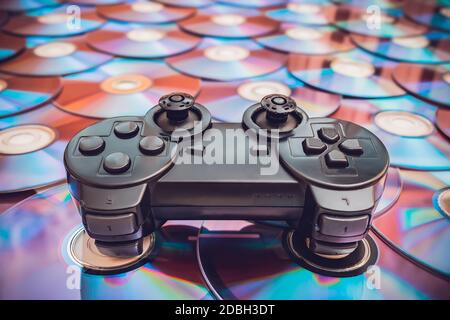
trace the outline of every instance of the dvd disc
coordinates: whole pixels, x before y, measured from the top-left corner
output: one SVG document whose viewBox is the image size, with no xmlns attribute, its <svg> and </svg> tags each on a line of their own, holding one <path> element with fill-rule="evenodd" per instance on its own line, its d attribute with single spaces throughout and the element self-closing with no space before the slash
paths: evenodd
<svg viewBox="0 0 450 320">
<path fill-rule="evenodd" d="M 450 172 L 424 172 L 401 170 L 401 174 L 403 182 L 403 190 L 396 204 L 382 216 L 374 220 L 374 228 L 382 237 L 403 253 L 431 269 L 450 277 L 450 252 L 448 248 L 450 241 Z"/>
<path fill-rule="evenodd" d="M 200 223 L 172 222 L 164 226 L 155 235 L 154 247 L 149 255 L 126 270 L 106 273 L 95 273 L 81 267 L 74 257 L 71 244 L 75 234 L 80 231 L 81 218 L 65 186 L 59 186 L 45 191 L 29 198 L 6 212 L 0 216 L 0 261 L 8 261 L 0 274 L 0 299 L 56 299 L 60 300 L 77 299 L 211 299 L 207 289 L 203 284 L 195 253 L 195 241 Z M 104 262 L 112 263 L 122 259 L 96 255 Z"/>
<path fill-rule="evenodd" d="M 373 37 L 362 36 L 356 35 L 352 35 L 352 40 L 361 48 L 372 53 L 394 60 L 405 62 L 429 64 L 436 64 L 450 62 L 450 35 L 445 33 L 432 31 L 421 36 L 407 37 L 397 37 L 389 39 L 384 39 Z"/>
<path fill-rule="evenodd" d="M 191 51 L 166 60 L 171 67 L 183 73 L 196 77 L 213 80 L 226 81 L 237 80 L 259 76 L 273 72 L 284 66 L 286 62 L 286 56 L 282 54 L 266 50 L 262 47 L 254 42 L 249 40 L 223 40 L 207 38 L 201 41 L 200 46 Z"/>
<path fill-rule="evenodd" d="M 69 6 L 65 6 L 53 7 L 32 11 L 15 17 L 8 22 L 3 28 L 3 30 L 12 34 L 22 36 L 73 36 L 91 31 L 100 27 L 105 21 L 97 15 L 94 8 L 79 8 L 77 12 Z"/>
<path fill-rule="evenodd" d="M 84 35 L 75 37 L 56 39 L 55 38 L 49 39 L 45 42 L 34 47 L 25 49 L 24 52 L 0 65 L 0 71 L 17 75 L 34 76 L 50 76 L 65 75 L 84 71 L 93 68 L 110 60 L 113 56 L 94 51 L 87 46 Z"/>
<path fill-rule="evenodd" d="M 171 92 L 186 92 L 196 97 L 200 89 L 200 80 L 180 74 L 170 68 L 162 60 L 154 60 L 150 61 L 116 58 L 96 69 L 63 78 L 64 89 L 55 102 L 56 106 L 68 112 L 84 116 L 99 118 L 107 118 L 121 116 L 143 116 L 152 107 L 157 104 L 160 97 Z"/>
<path fill-rule="evenodd" d="M 288 53 L 295 53 L 311 55 L 318 54 L 330 54 L 350 50 L 355 48 L 347 34 L 331 26 L 315 27 L 313 28 L 301 26 L 297 24 L 290 24 L 284 23 L 278 32 L 267 36 L 256 38 L 256 41 L 262 45 L 271 49 L 281 51 Z"/>
<path fill-rule="evenodd" d="M 386 38 L 412 36 L 418 36 L 424 34 L 428 29 L 422 25 L 413 22 L 401 16 L 400 17 L 380 11 L 379 8 L 377 12 L 369 13 L 366 9 L 347 5 L 338 6 L 336 13 L 336 20 L 335 25 L 340 28 L 349 32 L 368 36 L 372 36 Z"/>
<path fill-rule="evenodd" d="M 126 22 L 145 23 L 164 23 L 175 22 L 191 16 L 196 13 L 195 9 L 189 8 L 170 7 L 156 2 L 148 2 L 136 1 L 131 3 L 127 3 L 105 6 L 101 6 L 97 8 L 97 12 L 102 16 L 108 19 Z"/>
<path fill-rule="evenodd" d="M 446 31 L 450 31 L 450 2 L 447 0 L 415 0 L 411 1 L 408 1 L 404 7 L 405 15 L 414 21 L 421 24 Z"/>
<path fill-rule="evenodd" d="M 340 96 L 306 87 L 303 83 L 293 77 L 284 68 L 271 74 L 242 81 L 222 82 L 204 81 L 199 95 L 196 100 L 200 103 L 206 106 L 215 120 L 227 122 L 241 122 L 243 114 L 249 106 L 260 102 L 263 97 L 269 94 L 279 93 L 284 95 L 291 96 L 302 109 L 311 117 L 322 117 L 330 115 L 338 109 L 341 100 Z"/>
<path fill-rule="evenodd" d="M 373 263 L 363 274 L 343 277 L 321 275 L 304 268 L 302 258 L 295 252 L 296 248 L 290 243 L 291 234 L 283 229 L 249 223 L 244 221 L 206 221 L 201 228 L 198 244 L 200 267 L 213 294 L 219 299 L 274 300 L 284 299 L 288 300 L 319 299 L 343 300 L 354 299 L 449 299 L 450 286 L 448 282 L 427 272 L 396 253 L 370 232 L 371 245 L 364 248 L 368 253 L 354 263 L 359 263 L 369 259 L 366 263 Z M 374 261 L 377 257 L 374 251 L 378 251 L 378 259 Z"/>
<path fill-rule="evenodd" d="M 391 75 L 393 70 L 398 64 L 380 57 L 373 56 L 359 49 L 354 49 L 349 51 L 335 54 L 336 55 L 314 56 L 295 54 L 290 55 L 288 65 L 289 71 L 296 77 L 307 84 L 319 89 L 336 93 L 346 96 L 366 98 L 377 98 L 398 96 L 406 93 L 392 80 Z"/>
<path fill-rule="evenodd" d="M 154 0 L 157 2 L 171 6 L 178 7 L 198 8 L 208 6 L 214 3 L 214 0 L 182 0 L 184 1 L 176 0 Z"/>
<path fill-rule="evenodd" d="M 437 112 L 436 117 L 436 124 L 437 126 L 446 137 L 450 139 L 450 110 L 439 109 Z"/>
<path fill-rule="evenodd" d="M 0 10 L 4 10 L 14 12 L 32 10 L 41 8 L 49 6 L 55 6 L 60 4 L 60 0 L 3 0 L 1 1 L 0 2 Z"/>
<path fill-rule="evenodd" d="M 191 50 L 200 43 L 200 39 L 181 31 L 174 25 L 168 25 L 146 26 L 135 24 L 123 24 L 110 22 L 100 29 L 87 35 L 87 42 L 94 48 L 100 51 L 124 57 L 135 58 L 162 58 L 182 53 Z"/>
<path fill-rule="evenodd" d="M 328 25 L 334 23 L 336 11 L 337 7 L 327 1 L 317 1 L 312 0 L 308 1 L 295 1 L 287 4 L 286 8 L 281 8 L 267 11 L 266 15 L 271 18 L 279 21 L 305 25 Z"/>
<path fill-rule="evenodd" d="M 427 101 L 445 106 L 450 106 L 449 94 L 450 90 L 450 63 L 434 66 L 408 64 L 399 64 L 395 69 L 393 73 L 393 78 L 397 83 L 411 94 Z"/>
<path fill-rule="evenodd" d="M 256 10 L 235 8 L 220 5 L 216 5 L 203 9 L 199 10 L 195 16 L 180 22 L 179 26 L 186 31 L 203 36 L 208 36 L 230 38 L 247 38 L 265 35 L 274 31 L 279 28 L 279 23 L 268 18 Z"/>
<path fill-rule="evenodd" d="M 19 113 L 30 110 L 38 106 L 48 102 L 59 93 L 62 87 L 60 79 L 55 77 L 51 78 L 38 78 L 20 77 L 3 74 L 0 74 L 0 118 L 13 115 Z"/>
<path fill-rule="evenodd" d="M 44 186 L 64 180 L 67 175 L 63 164 L 63 155 L 66 144 L 80 130 L 94 123 L 95 121 L 68 114 L 51 105 L 49 105 L 18 115 L 0 119 L 0 177 L 0 193 L 16 192 Z"/>
<path fill-rule="evenodd" d="M 333 117 L 357 123 L 367 128 L 379 137 L 386 147 L 389 153 L 391 165 L 418 170 L 450 170 L 450 146 L 443 136 L 434 128 L 436 107 L 410 96 L 406 95 L 401 97 L 369 100 L 344 99 L 340 107 Z"/>
<path fill-rule="evenodd" d="M 0 33 L 0 61 L 7 59 L 14 56 L 25 48 L 25 40 L 22 38 L 17 37 L 8 35 L 3 33 Z"/>
<path fill-rule="evenodd" d="M 246 7 L 255 8 L 264 8 L 278 6 L 286 4 L 287 0 L 248 0 L 244 1 L 240 0 L 217 0 L 217 2 L 229 5 Z"/>
</svg>

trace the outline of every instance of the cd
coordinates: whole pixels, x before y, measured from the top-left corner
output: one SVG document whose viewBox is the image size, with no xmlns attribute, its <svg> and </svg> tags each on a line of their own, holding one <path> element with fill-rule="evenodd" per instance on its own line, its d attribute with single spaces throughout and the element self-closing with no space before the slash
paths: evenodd
<svg viewBox="0 0 450 320">
<path fill-rule="evenodd" d="M 267 11 L 266 15 L 272 19 L 284 22 L 288 22 L 298 24 L 300 23 L 306 25 L 328 25 L 334 23 L 335 15 L 337 7 L 327 1 L 315 1 L 311 0 L 309 1 L 296 1 L 287 4 L 286 8 L 281 8 Z"/>
<path fill-rule="evenodd" d="M 450 240 L 450 172 L 424 172 L 401 170 L 401 175 L 403 183 L 403 190 L 396 204 L 383 215 L 373 221 L 373 225 L 376 232 L 403 253 L 429 268 L 446 276 L 450 279 L 450 252 L 449 248 Z"/>
<path fill-rule="evenodd" d="M 152 107 L 157 104 L 160 97 L 171 92 L 186 92 L 196 97 L 200 89 L 200 80 L 180 74 L 170 68 L 161 60 L 138 60 L 116 58 L 96 69 L 63 78 L 64 89 L 55 102 L 56 106 L 68 112 L 84 116 L 99 118 L 107 118 L 121 116 L 143 116 Z"/>
<path fill-rule="evenodd" d="M 338 109 L 341 100 L 340 96 L 306 87 L 303 83 L 290 75 L 284 67 L 274 73 L 242 81 L 222 82 L 204 81 L 199 95 L 196 100 L 200 103 L 206 106 L 215 120 L 227 122 L 241 122 L 243 114 L 248 107 L 256 103 L 259 103 L 263 97 L 269 94 L 277 93 L 292 97 L 301 108 L 311 117 L 322 117 L 330 115 Z"/>
<path fill-rule="evenodd" d="M 0 65 L 0 71 L 17 75 L 34 76 L 50 76 L 65 75 L 84 71 L 93 68 L 110 60 L 113 56 L 94 51 L 87 46 L 84 36 L 78 36 L 67 38 L 49 39 L 45 42 L 30 48 L 25 49 L 22 53 Z"/>
<path fill-rule="evenodd" d="M 182 53 L 190 50 L 197 46 L 200 42 L 200 38 L 188 34 L 179 30 L 176 25 L 165 25 L 147 26 L 140 24 L 126 24 L 110 22 L 100 29 L 87 35 L 87 42 L 94 48 L 100 51 L 124 57 L 135 58 L 162 58 Z"/>
<path fill-rule="evenodd" d="M 4 10 L 14 12 L 32 10 L 41 8 L 49 6 L 55 6 L 60 4 L 60 0 L 3 0 L 1 1 L 0 2 L 0 10 Z"/>
<path fill-rule="evenodd" d="M 405 15 L 414 21 L 421 24 L 446 31 L 450 31 L 450 2 L 447 0 L 415 0 L 411 1 L 408 1 L 404 7 Z"/>
<path fill-rule="evenodd" d="M 286 4 L 287 0 L 248 0 L 244 1 L 240 0 L 217 0 L 217 2 L 229 5 L 246 7 L 255 8 L 264 8 L 278 6 Z"/>
<path fill-rule="evenodd" d="M 325 26 L 321 27 L 317 26 L 313 28 L 309 27 L 301 26 L 297 24 L 292 24 L 284 23 L 279 31 L 273 34 L 255 39 L 260 44 L 271 49 L 281 51 L 288 53 L 295 53 L 311 55 L 318 54 L 330 54 L 343 51 L 347 51 L 355 47 L 351 41 L 347 34 L 331 26 Z"/>
<path fill-rule="evenodd" d="M 450 139 L 450 110 L 439 109 L 437 112 L 436 117 L 436 124 L 437 126 L 446 137 Z"/>
<path fill-rule="evenodd" d="M 340 28 L 349 32 L 364 35 L 386 38 L 412 36 L 416 36 L 424 34 L 428 29 L 401 16 L 400 17 L 378 10 L 377 12 L 369 13 L 367 9 L 346 5 L 338 6 L 336 13 L 336 20 L 335 25 Z"/>
<path fill-rule="evenodd" d="M 171 6 L 177 7 L 181 7 L 198 8 L 208 6 L 214 3 L 214 0 L 181 0 L 183 1 L 177 0 L 154 0 L 157 2 Z"/>
<path fill-rule="evenodd" d="M 2 267 L 0 275 L 0 299 L 56 299 L 60 300 L 79 299 L 165 299 L 211 299 L 207 289 L 203 284 L 195 253 L 195 243 L 200 223 L 172 222 L 162 227 L 154 236 L 154 245 L 150 254 L 132 266 L 124 270 L 112 272 L 93 272 L 80 266 L 73 254 L 72 242 L 75 236 L 82 231 L 80 216 L 65 186 L 57 186 L 31 197 L 0 215 L 0 260 L 9 262 Z M 124 259 L 99 256 L 94 254 L 89 258 L 95 261 L 92 257 L 111 264 Z M 96 245 L 89 242 L 90 246 L 86 251 L 90 253 Z"/>
<path fill-rule="evenodd" d="M 3 28 L 3 30 L 12 34 L 22 36 L 73 36 L 91 31 L 100 27 L 105 21 L 97 15 L 94 8 L 81 8 L 75 9 L 66 5 L 64 6 L 45 8 L 29 12 L 16 16 L 7 23 Z"/>
<path fill-rule="evenodd" d="M 27 111 L 48 102 L 59 93 L 62 87 L 60 79 L 55 77 L 51 78 L 38 78 L 20 77 L 4 74 L 0 74 L 0 118 Z"/>
<path fill-rule="evenodd" d="M 356 35 L 352 35 L 352 40 L 361 48 L 372 53 L 394 60 L 405 62 L 428 64 L 437 64 L 446 62 L 450 62 L 450 35 L 442 32 L 433 31 L 420 36 L 408 37 L 396 37 L 389 39 L 385 39 Z"/>
<path fill-rule="evenodd" d="M 249 40 L 224 40 L 205 38 L 197 48 L 191 51 L 166 60 L 171 67 L 183 73 L 196 77 L 213 80 L 226 81 L 237 80 L 259 76 L 273 72 L 284 66 L 287 60 L 285 55 L 267 50 L 254 42 Z"/>
<path fill-rule="evenodd" d="M 108 19 L 126 22 L 145 23 L 164 23 L 175 22 L 186 18 L 196 13 L 195 9 L 166 6 L 162 4 L 154 2 L 150 2 L 134 1 L 136 2 L 104 6 L 97 7 L 97 12 L 102 16 Z"/>
<path fill-rule="evenodd" d="M 373 56 L 359 49 L 352 50 L 332 55 L 314 56 L 295 54 L 290 55 L 288 65 L 289 71 L 296 77 L 307 84 L 322 90 L 333 92 L 347 96 L 365 98 L 377 98 L 398 96 L 406 93 L 392 80 L 391 75 L 393 70 L 398 64 L 380 57 Z"/>
<path fill-rule="evenodd" d="M 400 97 L 368 100 L 348 99 L 343 100 L 340 107 L 333 117 L 357 123 L 367 128 L 380 138 L 386 147 L 389 153 L 391 165 L 405 168 L 421 170 L 450 170 L 450 145 L 434 126 L 436 119 L 436 107 L 408 95 Z"/>
<path fill-rule="evenodd" d="M 370 232 L 367 240 L 363 242 L 362 256 L 355 260 L 355 268 L 358 263 L 368 264 L 366 272 L 350 276 L 332 276 L 312 272 L 304 266 L 309 257 L 301 256 L 297 250 L 297 245 L 293 245 L 292 234 L 282 229 L 243 221 L 205 221 L 201 229 L 198 241 L 198 247 L 200 266 L 213 295 L 219 299 L 266 300 L 307 300 L 316 299 L 345 300 L 358 299 L 362 300 L 395 299 L 450 299 L 450 283 L 425 271 L 395 252 Z M 339 260 L 331 266 L 337 266 Z"/>
<path fill-rule="evenodd" d="M 25 48 L 25 41 L 23 38 L 12 36 L 2 33 L 0 33 L 0 61 L 7 59 L 14 56 Z"/>
<path fill-rule="evenodd" d="M 231 38 L 247 38 L 265 35 L 278 29 L 279 23 L 270 19 L 262 14 L 258 10 L 244 9 L 218 5 L 199 10 L 195 16 L 180 22 L 179 26 L 186 31 L 199 35 L 204 36 Z"/>
<path fill-rule="evenodd" d="M 396 67 L 393 73 L 393 78 L 397 83 L 411 94 L 427 101 L 449 107 L 450 105 L 449 95 L 450 89 L 450 63 L 434 66 L 426 65 L 406 64 L 401 63 Z"/>
<path fill-rule="evenodd" d="M 47 105 L 28 112 L 0 119 L 0 193 L 6 193 L 27 190 L 48 185 L 66 179 L 66 171 L 63 164 L 63 155 L 66 144 L 80 130 L 94 123 L 94 121 L 75 116 L 61 111 L 52 105 Z"/>
</svg>

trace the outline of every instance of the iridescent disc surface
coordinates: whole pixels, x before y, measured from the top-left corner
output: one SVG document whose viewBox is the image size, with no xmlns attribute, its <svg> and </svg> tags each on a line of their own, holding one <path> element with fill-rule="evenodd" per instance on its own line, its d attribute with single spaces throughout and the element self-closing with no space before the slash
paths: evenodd
<svg viewBox="0 0 450 320">
<path fill-rule="evenodd" d="M 93 68 L 110 60 L 112 56 L 92 50 L 86 43 L 85 36 L 78 36 L 67 38 L 45 38 L 45 41 L 35 46 L 26 48 L 22 53 L 0 65 L 0 71 L 17 75 L 34 76 L 51 76 L 71 74 L 84 71 Z"/>
<path fill-rule="evenodd" d="M 340 107 L 333 117 L 354 122 L 365 127 L 378 136 L 388 149 L 391 165 L 418 170 L 450 170 L 450 146 L 441 133 L 434 128 L 436 113 L 436 107 L 414 97 L 407 95 L 400 97 L 368 100 L 344 99 Z"/>
<path fill-rule="evenodd" d="M 296 77 L 307 84 L 319 89 L 353 97 L 370 98 L 377 98 L 399 96 L 405 93 L 391 78 L 392 71 L 398 64 L 380 57 L 373 56 L 359 49 L 354 49 L 346 52 L 338 53 L 334 55 L 314 56 L 295 54 L 290 55 L 288 65 L 289 71 Z"/>
<path fill-rule="evenodd" d="M 191 51 L 166 60 L 171 67 L 179 71 L 196 77 L 213 80 L 226 81 L 237 80 L 259 76 L 273 72 L 283 67 L 287 60 L 285 55 L 267 50 L 254 42 L 249 40 L 224 40 L 205 38 L 197 48 Z"/>
<path fill-rule="evenodd" d="M 450 93 L 450 63 L 434 66 L 410 64 L 401 64 L 393 71 L 393 78 L 397 83 L 411 94 L 428 101 L 446 106 L 450 106 L 449 91 Z"/>
<path fill-rule="evenodd" d="M 29 110 L 47 102 L 59 93 L 62 87 L 60 79 L 55 77 L 49 78 L 40 78 L 20 77 L 4 74 L 0 74 L 0 118 L 9 116 Z"/>
<path fill-rule="evenodd" d="M 97 15 L 95 8 L 80 8 L 79 12 L 75 13 L 68 5 L 64 6 L 45 8 L 17 16 L 10 20 L 3 28 L 6 32 L 21 36 L 71 36 L 89 32 L 100 27 L 105 21 Z"/>
<path fill-rule="evenodd" d="M 413 1 L 408 1 L 404 7 L 405 15 L 411 19 L 419 23 L 439 29 L 446 31 L 450 31 L 450 12 L 449 14 L 450 1 L 446 0 L 415 0 Z"/>
<path fill-rule="evenodd" d="M 0 193 L 22 191 L 51 184 L 66 179 L 66 173 L 63 163 L 63 155 L 66 145 L 75 134 L 82 129 L 94 123 L 94 121 L 69 114 L 58 109 L 51 104 L 25 113 L 0 119 Z"/>
<path fill-rule="evenodd" d="M 163 4 L 153 2 L 133 1 L 135 2 L 104 6 L 99 6 L 96 11 L 102 16 L 108 19 L 126 22 L 147 23 L 166 23 L 173 22 L 184 19 L 196 13 L 195 9 L 191 8 L 172 7 L 163 5 Z"/>
<path fill-rule="evenodd" d="M 327 1 L 317 1 L 311 0 L 309 1 L 294 1 L 287 4 L 285 8 L 280 8 L 267 11 L 266 15 L 275 20 L 281 21 L 283 22 L 298 23 L 306 25 L 328 25 L 334 23 L 337 7 Z"/>
<path fill-rule="evenodd" d="M 329 93 L 315 90 L 305 86 L 302 82 L 293 77 L 292 77 L 285 68 L 267 75 L 243 81 L 223 82 L 204 81 L 199 95 L 196 101 L 206 106 L 214 119 L 226 122 L 241 122 L 243 114 L 248 107 L 256 103 L 259 103 L 263 97 L 269 94 L 279 93 L 290 96 L 295 99 L 296 103 L 311 117 L 322 117 L 330 115 L 338 109 L 340 104 L 341 99 L 339 95 Z"/>
<path fill-rule="evenodd" d="M 214 1 L 212 0 L 182 0 L 184 1 L 176 0 L 155 0 L 155 2 L 157 2 L 177 7 L 183 7 L 198 8 L 208 6 L 214 3 Z"/>
<path fill-rule="evenodd" d="M 143 116 L 152 107 L 157 104 L 160 97 L 171 92 L 186 92 L 196 97 L 200 88 L 200 80 L 180 74 L 170 68 L 161 60 L 141 60 L 116 58 L 96 69 L 63 78 L 64 89 L 55 102 L 57 106 L 65 111 L 85 116 L 99 118 L 107 118 L 121 116 Z"/>
<path fill-rule="evenodd" d="M 450 251 L 448 250 L 450 242 L 450 172 L 424 172 L 401 170 L 403 189 L 399 199 L 395 205 L 383 215 L 375 220 L 373 224 L 377 232 L 399 250 L 405 254 L 428 267 L 450 277 Z"/>
<path fill-rule="evenodd" d="M 332 277 L 319 275 L 300 266 L 290 255 L 284 244 L 284 233 L 283 229 L 249 223 L 242 221 L 206 221 L 202 227 L 198 244 L 199 258 L 206 280 L 215 296 L 221 299 L 268 300 L 286 299 L 290 300 L 317 299 L 343 300 L 356 299 L 449 299 L 450 286 L 448 282 L 427 272 L 396 253 L 377 238 L 373 236 L 379 252 L 379 257 L 375 265 L 370 267 L 366 273 L 350 277 Z M 376 283 L 372 278 L 377 274 Z"/>
<path fill-rule="evenodd" d="M 21 11 L 32 10 L 42 8 L 48 6 L 54 6 L 58 5 L 62 1 L 56 0 L 3 0 L 1 1 L 0 2 L 0 10 L 13 11 L 11 12 Z"/>
<path fill-rule="evenodd" d="M 298 25 L 285 23 L 278 32 L 262 37 L 256 38 L 256 41 L 262 45 L 271 49 L 290 53 L 311 54 L 309 55 L 320 54 L 330 54 L 343 51 L 347 51 L 354 48 L 354 46 L 349 37 L 343 32 L 331 26 L 316 27 L 312 28 Z"/>
<path fill-rule="evenodd" d="M 101 51 L 120 56 L 132 58 L 159 58 L 166 57 L 182 53 L 190 50 L 197 46 L 200 42 L 199 38 L 188 34 L 179 30 L 175 25 L 155 25 L 150 26 L 134 24 L 126 24 L 110 22 L 100 29 L 87 35 L 87 42 L 94 48 Z"/>
<path fill-rule="evenodd" d="M 0 261 L 8 261 L 0 274 L 0 299 L 105 299 L 206 299 L 210 298 L 208 292 L 203 283 L 195 256 L 195 240 L 198 232 L 199 224 L 175 223 L 165 226 L 156 234 L 155 249 L 146 260 L 130 270 L 112 274 L 93 274 L 80 267 L 69 254 L 69 245 L 72 234 L 80 228 L 81 218 L 65 186 L 59 186 L 33 196 L 2 214 L 0 218 Z"/>
<path fill-rule="evenodd" d="M 266 17 L 256 10 L 238 8 L 220 5 L 216 5 L 199 10 L 195 16 L 180 22 L 180 27 L 186 31 L 203 36 L 207 36 L 231 38 L 247 38 L 265 35 L 274 31 L 279 27 L 279 23 Z"/>
<path fill-rule="evenodd" d="M 427 28 L 422 25 L 413 22 L 403 17 L 398 17 L 394 15 L 382 12 L 376 14 L 369 14 L 365 8 L 360 8 L 348 5 L 341 5 L 336 12 L 336 26 L 349 32 L 363 35 L 387 38 L 410 36 L 415 36 L 423 34 L 427 31 Z"/>
<path fill-rule="evenodd" d="M 352 40 L 360 47 L 372 53 L 395 60 L 405 62 L 432 64 L 450 62 L 450 35 L 442 32 L 433 31 L 420 36 L 385 39 L 373 37 L 369 37 L 356 35 L 352 35 Z"/>
<path fill-rule="evenodd" d="M 437 126 L 445 136 L 450 139 L 450 110 L 440 109 L 437 111 L 436 118 L 436 124 Z"/>
<path fill-rule="evenodd" d="M 286 4 L 287 0 L 249 0 L 245 1 L 237 0 L 217 0 L 217 2 L 222 3 L 229 5 L 248 7 L 255 8 L 263 8 L 277 6 Z"/>
<path fill-rule="evenodd" d="M 25 41 L 23 38 L 12 36 L 2 33 L 0 33 L 0 61 L 12 57 L 25 48 Z"/>
</svg>

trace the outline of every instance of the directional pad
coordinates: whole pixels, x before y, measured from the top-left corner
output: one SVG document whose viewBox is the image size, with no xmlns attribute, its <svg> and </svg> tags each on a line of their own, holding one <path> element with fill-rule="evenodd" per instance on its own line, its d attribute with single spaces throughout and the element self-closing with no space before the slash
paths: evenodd
<svg viewBox="0 0 450 320">
<path fill-rule="evenodd" d="M 349 155 L 354 155 L 358 156 L 363 154 L 363 149 L 361 145 L 360 144 L 358 139 L 347 139 L 339 145 L 339 148 L 345 153 Z"/>
<path fill-rule="evenodd" d="M 332 151 L 327 154 L 326 154 L 325 158 L 327 165 L 331 168 L 343 168 L 348 166 L 349 165 L 348 160 L 345 154 L 338 150 L 332 150 Z"/>
<path fill-rule="evenodd" d="M 311 154 L 319 154 L 323 152 L 326 148 L 326 146 L 320 139 L 316 138 L 306 138 L 303 142 L 303 149 L 305 153 L 306 154 L 310 155 Z"/>
<path fill-rule="evenodd" d="M 327 143 L 334 143 L 338 141 L 339 139 L 339 135 L 336 129 L 335 128 L 325 127 L 326 128 L 321 128 L 318 132 L 319 136 L 321 139 L 323 141 Z"/>
</svg>

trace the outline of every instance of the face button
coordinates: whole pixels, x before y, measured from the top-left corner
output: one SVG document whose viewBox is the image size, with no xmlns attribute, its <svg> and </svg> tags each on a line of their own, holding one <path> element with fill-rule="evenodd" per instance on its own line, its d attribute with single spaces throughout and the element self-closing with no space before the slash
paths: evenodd
<svg viewBox="0 0 450 320">
<path fill-rule="evenodd" d="M 128 155 L 121 152 L 117 152 L 115 153 L 110 154 L 105 158 L 104 162 L 104 166 L 103 164 L 105 170 L 110 173 L 121 173 L 126 172 L 129 168 L 131 164 L 131 161 Z"/>
<path fill-rule="evenodd" d="M 279 94 L 266 95 L 261 101 L 261 104 L 266 111 L 266 115 L 268 120 L 272 122 L 278 123 L 282 123 L 286 121 L 289 114 L 295 111 L 296 107 L 296 103 L 292 98 Z"/>
<path fill-rule="evenodd" d="M 101 137 L 97 136 L 93 136 L 89 137 L 82 137 L 80 140 L 79 146 L 79 150 L 82 154 L 87 155 L 97 155 L 101 153 L 104 150 L 105 144 L 104 140 Z"/>
<path fill-rule="evenodd" d="M 343 168 L 349 166 L 347 158 L 343 153 L 338 150 L 332 150 L 332 151 L 325 155 L 326 164 L 331 168 Z"/>
<path fill-rule="evenodd" d="M 358 156 L 363 154 L 363 149 L 357 139 L 347 139 L 339 145 L 339 148 L 345 153 L 349 155 L 354 155 Z"/>
<path fill-rule="evenodd" d="M 121 122 L 115 125 L 114 130 L 115 134 L 120 138 L 126 139 L 127 138 L 131 138 L 135 136 L 138 132 L 139 131 L 139 127 L 135 122 L 127 121 L 125 122 Z"/>
<path fill-rule="evenodd" d="M 163 140 L 159 137 L 155 136 L 149 136 L 142 138 L 139 144 L 140 148 L 140 149 L 144 154 L 151 155 L 156 155 L 161 153 L 164 149 L 165 144 Z"/>
<path fill-rule="evenodd" d="M 309 155 L 314 154 L 319 154 L 323 152 L 326 148 L 326 146 L 320 139 L 316 138 L 306 138 L 303 142 L 303 149 L 305 153 L 305 154 Z"/>
<path fill-rule="evenodd" d="M 170 120 L 175 121 L 180 121 L 184 120 L 188 117 L 189 113 L 189 109 L 194 105 L 195 101 L 194 97 L 190 95 L 185 93 L 177 92 L 178 93 L 173 93 L 164 96 L 160 98 L 159 103 L 160 107 L 167 112 L 167 116 Z"/>
<path fill-rule="evenodd" d="M 335 128 L 331 128 L 325 127 L 326 128 L 321 128 L 318 132 L 319 136 L 322 140 L 323 141 L 327 143 L 334 143 L 338 141 L 339 139 L 339 135 L 336 129 Z"/>
</svg>

